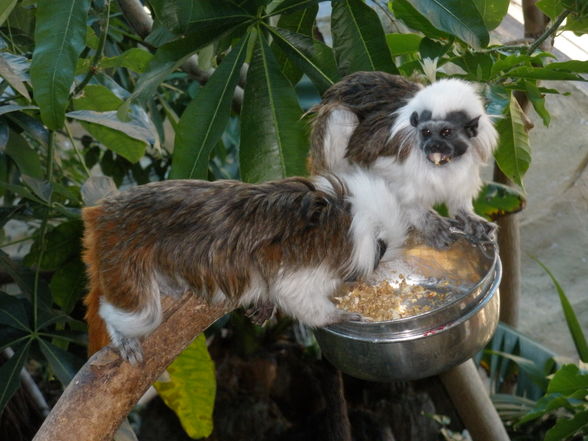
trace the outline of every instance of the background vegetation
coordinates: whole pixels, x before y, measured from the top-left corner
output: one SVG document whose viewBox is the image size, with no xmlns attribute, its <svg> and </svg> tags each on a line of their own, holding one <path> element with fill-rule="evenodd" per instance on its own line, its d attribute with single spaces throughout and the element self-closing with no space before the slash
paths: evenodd
<svg viewBox="0 0 588 441">
<path fill-rule="evenodd" d="M 479 213 L 492 218 L 523 208 L 523 177 L 531 161 L 524 114 L 513 93 L 524 92 L 546 125 L 551 119 L 543 96 L 558 91 L 541 85 L 540 80 L 579 80 L 588 70 L 588 62 L 558 61 L 539 44 L 564 26 L 581 34 L 588 29 L 586 2 L 569 0 L 540 0 L 538 4 L 554 25 L 533 44 L 507 45 L 491 42 L 490 31 L 500 24 L 508 8 L 508 0 L 402 0 L 368 3 L 358 0 L 333 0 L 329 38 L 317 24 L 318 0 L 147 0 L 151 19 L 137 1 L 81 0 L 6 0 L 0 4 L 0 180 L 2 244 L 0 266 L 7 281 L 15 282 L 9 292 L 0 292 L 0 346 L 7 358 L 0 368 L 0 409 L 4 407 L 19 387 L 22 368 L 27 365 L 42 385 L 55 378 L 65 385 L 84 361 L 85 329 L 81 300 L 85 287 L 84 268 L 80 258 L 80 207 L 115 189 L 170 178 L 236 178 L 251 182 L 306 174 L 305 162 L 308 148 L 308 122 L 304 112 L 331 85 L 345 75 L 358 70 L 381 70 L 430 81 L 450 74 L 481 84 L 501 136 L 495 158 L 497 165 L 517 188 L 490 183 L 485 187 L 476 204 Z M 159 388 L 169 403 L 188 402 L 205 415 L 183 417 L 186 430 L 195 437 L 208 435 L 212 429 L 211 410 L 215 392 L 211 364 L 203 337 L 193 345 L 192 364 L 183 356 L 172 369 L 173 382 Z M 276 330 L 264 331 L 240 323 L 243 348 L 257 347 Z M 190 381 L 204 385 L 198 394 L 184 394 Z M 588 420 L 585 408 L 578 417 L 585 430 Z"/>
</svg>

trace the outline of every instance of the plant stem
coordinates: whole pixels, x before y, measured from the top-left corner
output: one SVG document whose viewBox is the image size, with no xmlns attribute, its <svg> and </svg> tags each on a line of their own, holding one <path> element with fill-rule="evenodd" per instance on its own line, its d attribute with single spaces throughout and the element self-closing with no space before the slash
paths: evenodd
<svg viewBox="0 0 588 441">
<path fill-rule="evenodd" d="M 538 37 L 535 41 L 529 48 L 527 52 L 528 55 L 532 55 L 535 50 L 552 34 L 554 34 L 565 19 L 571 12 L 570 10 L 565 10 L 552 24 L 549 28 L 544 31 L 542 35 Z"/>
<path fill-rule="evenodd" d="M 64 125 L 66 132 L 71 143 L 75 153 L 84 170 L 88 177 L 91 177 L 91 173 L 87 167 L 86 165 L 83 157 L 77 146 L 70 129 L 68 124 L 66 120 Z"/>
<path fill-rule="evenodd" d="M 104 26 L 97 50 L 92 59 L 91 64 L 86 75 L 80 83 L 76 87 L 72 96 L 74 96 L 84 89 L 84 88 L 88 83 L 97 71 L 97 67 L 102 56 L 108 34 L 109 23 L 110 17 L 110 7 L 111 1 L 109 0 L 106 4 L 106 14 Z"/>
<path fill-rule="evenodd" d="M 46 250 L 46 235 L 48 227 L 48 221 L 52 203 L 52 193 L 50 191 L 47 202 L 47 206 L 44 210 L 43 217 L 40 228 L 40 244 L 41 244 L 35 272 L 32 303 L 33 305 L 33 329 L 37 330 L 38 320 L 38 309 L 39 287 L 42 261 Z M 53 178 L 53 159 L 55 136 L 55 132 L 51 130 L 49 133 L 47 148 L 46 169 L 46 174 L 45 178 L 47 182 L 51 183 Z"/>
</svg>

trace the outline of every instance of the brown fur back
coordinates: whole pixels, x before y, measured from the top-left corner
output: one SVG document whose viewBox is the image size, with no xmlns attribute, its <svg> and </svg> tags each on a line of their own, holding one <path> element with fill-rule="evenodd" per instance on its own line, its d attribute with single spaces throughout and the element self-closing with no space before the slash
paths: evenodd
<svg viewBox="0 0 588 441">
<path fill-rule="evenodd" d="M 398 143 L 388 143 L 389 131 L 394 122 L 394 113 L 408 101 L 421 88 L 419 84 L 397 75 L 390 74 L 383 72 L 355 72 L 340 81 L 327 90 L 321 102 L 309 112 L 315 113 L 312 125 L 310 157 L 308 163 L 309 170 L 313 173 L 329 171 L 326 166 L 324 155 L 324 139 L 326 131 L 327 119 L 334 108 L 344 108 L 356 115 L 358 119 L 358 125 L 349 141 L 348 147 L 345 156 L 353 163 L 368 165 L 380 156 L 398 154 Z"/>
</svg>

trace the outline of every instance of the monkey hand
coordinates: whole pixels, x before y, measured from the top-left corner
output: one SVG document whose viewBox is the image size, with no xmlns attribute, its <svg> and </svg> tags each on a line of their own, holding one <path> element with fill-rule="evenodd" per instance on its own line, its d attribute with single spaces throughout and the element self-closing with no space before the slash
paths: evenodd
<svg viewBox="0 0 588 441">
<path fill-rule="evenodd" d="M 458 239 L 458 235 L 455 234 L 455 228 L 460 229 L 455 220 L 443 217 L 433 210 L 428 210 L 425 215 L 422 223 L 419 229 L 424 240 L 427 245 L 437 249 L 443 249 L 447 248 L 451 245 Z"/>
<path fill-rule="evenodd" d="M 496 242 L 496 235 L 497 225 L 488 221 L 481 217 L 471 213 L 461 210 L 455 216 L 456 227 L 463 232 L 464 236 L 473 242 L 484 245 Z"/>
<path fill-rule="evenodd" d="M 276 311 L 276 307 L 272 302 L 268 301 L 261 301 L 255 304 L 248 308 L 245 312 L 245 316 L 255 325 L 262 326 L 269 320 L 273 317 Z"/>
</svg>

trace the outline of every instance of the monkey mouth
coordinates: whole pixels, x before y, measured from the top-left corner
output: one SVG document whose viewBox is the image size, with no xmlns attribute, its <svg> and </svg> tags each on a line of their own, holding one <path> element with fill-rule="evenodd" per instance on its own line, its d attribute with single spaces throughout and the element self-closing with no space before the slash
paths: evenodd
<svg viewBox="0 0 588 441">
<path fill-rule="evenodd" d="M 434 165 L 439 166 L 446 164 L 451 161 L 452 158 L 448 155 L 443 153 L 438 152 L 434 152 L 427 155 L 427 159 L 434 164 Z"/>
</svg>

